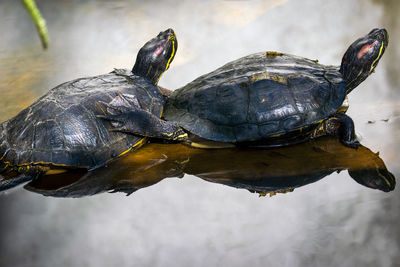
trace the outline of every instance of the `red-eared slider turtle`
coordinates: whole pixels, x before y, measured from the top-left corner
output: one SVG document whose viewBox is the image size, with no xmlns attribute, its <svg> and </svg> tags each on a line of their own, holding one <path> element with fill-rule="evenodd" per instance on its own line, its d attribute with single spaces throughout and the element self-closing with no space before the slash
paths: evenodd
<svg viewBox="0 0 400 267">
<path fill-rule="evenodd" d="M 271 145 L 278 146 L 296 143 L 323 135 L 338 135 L 341 142 L 347 146 L 356 148 L 358 144 L 354 132 L 354 124 L 351 118 L 344 114 L 345 110 L 342 105 L 347 95 L 373 72 L 388 45 L 388 35 L 385 29 L 374 29 L 369 33 L 352 43 L 344 55 L 340 66 L 325 66 L 317 63 L 317 61 L 286 54 L 274 52 L 259 53 L 247 56 L 231 62 L 216 70 L 200 77 L 183 87 L 174 91 L 167 102 L 164 114 L 165 119 L 176 123 L 190 133 L 204 139 L 221 142 L 239 143 L 260 140 L 269 140 Z M 125 132 L 130 132 L 129 113 L 107 117 L 126 125 L 122 127 Z M 193 145 L 196 138 L 192 138 L 187 141 Z"/>
<path fill-rule="evenodd" d="M 132 71 L 128 70 L 117 69 L 108 74 L 74 80 L 57 86 L 16 116 L 0 125 L 0 166 L 1 170 L 0 183 L 5 184 L 17 179 L 30 179 L 40 174 L 50 174 L 64 171 L 67 167 L 94 168 L 104 165 L 109 160 L 120 156 L 143 145 L 148 137 L 155 137 L 169 139 L 178 139 L 186 134 L 176 126 L 172 124 L 165 124 L 160 119 L 163 110 L 164 98 L 157 84 L 163 72 L 167 70 L 175 55 L 177 48 L 177 40 L 173 29 L 168 29 L 149 41 L 140 49 Z M 99 114 L 111 113 L 117 107 L 127 110 L 136 118 L 137 135 L 128 135 L 113 131 L 108 131 L 111 127 L 110 123 L 98 117 Z"/>
<path fill-rule="evenodd" d="M 243 142 L 275 138 L 279 140 L 275 145 L 284 145 L 322 135 L 331 134 L 338 135 L 342 143 L 351 147 L 357 147 L 358 143 L 354 133 L 354 125 L 352 119 L 345 115 L 341 107 L 347 95 L 373 72 L 388 45 L 388 35 L 385 29 L 374 29 L 365 36 L 358 39 L 352 43 L 344 55 L 340 66 L 327 66 L 316 63 L 317 61 L 286 54 L 274 52 L 259 53 L 244 57 L 229 63 L 218 69 L 197 79 L 172 93 L 166 105 L 164 116 L 166 120 L 173 121 L 189 132 L 202 138 L 222 142 Z"/>
</svg>

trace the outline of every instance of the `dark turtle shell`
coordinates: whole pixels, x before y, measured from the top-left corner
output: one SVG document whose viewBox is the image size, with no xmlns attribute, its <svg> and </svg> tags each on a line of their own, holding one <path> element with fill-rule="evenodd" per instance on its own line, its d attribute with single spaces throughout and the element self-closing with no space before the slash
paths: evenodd
<svg viewBox="0 0 400 267">
<path fill-rule="evenodd" d="M 341 106 L 346 96 L 346 86 L 338 67 L 320 65 L 315 61 L 295 56 L 273 52 L 254 54 L 229 63 L 210 73 L 202 76 L 183 87 L 174 91 L 167 102 L 164 115 L 165 119 L 177 122 L 179 126 L 196 135 L 206 139 L 223 142 L 236 142 L 251 141 L 281 135 L 310 126 L 336 112 Z"/>
<path fill-rule="evenodd" d="M 143 77 L 136 76 L 127 70 L 116 70 L 108 74 L 74 80 L 57 86 L 30 106 L 22 111 L 15 117 L 0 125 L 0 155 L 3 164 L 17 166 L 35 164 L 71 166 L 91 168 L 102 165 L 109 160 L 119 156 L 132 149 L 139 146 L 145 142 L 144 138 L 138 136 L 109 131 L 112 127 L 109 123 L 95 116 L 105 114 L 108 107 L 102 103 L 130 106 L 143 109 L 157 116 L 161 117 L 164 101 L 159 88 Z"/>
</svg>

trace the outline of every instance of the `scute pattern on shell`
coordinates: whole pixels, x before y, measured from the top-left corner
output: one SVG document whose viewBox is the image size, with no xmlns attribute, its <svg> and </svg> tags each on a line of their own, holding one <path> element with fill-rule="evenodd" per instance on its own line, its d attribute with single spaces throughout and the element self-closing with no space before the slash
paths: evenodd
<svg viewBox="0 0 400 267">
<path fill-rule="evenodd" d="M 160 89 L 145 79 L 134 75 L 129 70 L 115 70 L 108 74 L 78 79 L 64 83 L 54 88 L 30 106 L 11 119 L 0 125 L 0 156 L 3 162 L 8 162 L 12 165 L 17 165 L 36 162 L 40 162 L 81 167 L 94 167 L 102 164 L 107 160 L 117 156 L 139 142 L 143 137 L 107 131 L 113 127 L 109 123 L 95 116 L 105 114 L 105 106 L 101 102 L 109 103 L 119 98 L 126 102 L 126 106 L 130 105 L 134 108 L 141 108 L 152 113 L 157 116 L 161 116 L 164 101 Z"/>
<path fill-rule="evenodd" d="M 233 61 L 210 73 L 202 76 L 183 87 L 174 91 L 167 103 L 164 117 L 168 120 L 174 121 L 191 133 L 210 140 L 226 142 L 237 142 L 257 140 L 287 133 L 312 124 L 334 113 L 342 104 L 346 95 L 345 84 L 337 67 L 321 65 L 312 60 L 290 55 L 278 53 L 274 54 L 258 53 Z"/>
</svg>

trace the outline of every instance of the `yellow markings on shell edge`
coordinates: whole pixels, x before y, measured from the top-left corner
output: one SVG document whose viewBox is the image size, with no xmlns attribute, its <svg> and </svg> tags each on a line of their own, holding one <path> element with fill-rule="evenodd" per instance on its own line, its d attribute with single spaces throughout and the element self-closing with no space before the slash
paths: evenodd
<svg viewBox="0 0 400 267">
<path fill-rule="evenodd" d="M 21 167 L 26 166 L 29 170 L 29 166 L 32 165 L 51 165 L 55 166 L 66 167 L 70 165 L 64 164 L 58 164 L 50 162 L 38 161 L 40 162 L 33 162 L 25 163 L 14 165 L 10 162 L 8 161 L 4 161 L 3 163 L 12 167 Z M 79 166 L 79 168 L 87 168 L 90 166 Z"/>
<path fill-rule="evenodd" d="M 120 157 L 126 154 L 132 150 L 134 148 L 139 148 L 144 145 L 145 141 L 146 143 L 148 138 L 144 137 L 146 138 L 143 138 L 135 144 L 128 149 L 119 154 L 117 157 Z M 111 158 L 110 160 L 106 161 L 108 162 L 112 160 Z"/>
<path fill-rule="evenodd" d="M 212 149 L 229 148 L 234 148 L 235 146 L 234 144 L 230 143 L 218 142 L 210 141 L 207 141 L 203 142 L 193 142 L 189 143 L 189 146 L 195 148 L 208 149 Z"/>
<path fill-rule="evenodd" d="M 4 161 L 6 162 L 2 162 L 7 166 L 20 168 L 25 166 L 28 171 L 31 166 L 40 165 L 49 165 L 57 167 L 68 167 L 71 165 L 63 164 L 58 164 L 51 162 L 47 162 L 41 161 L 37 162 L 21 163 L 23 164 L 14 165 L 10 162 L 8 161 Z M 142 139 L 128 149 L 119 154 L 117 157 L 120 157 L 126 154 L 135 148 L 139 148 L 144 145 L 148 138 L 142 138 Z M 57 174 L 62 173 L 68 171 L 65 169 L 53 169 L 46 172 L 46 175 L 53 174 Z M 87 169 L 91 166 L 77 166 L 80 168 L 85 168 Z M 108 162 L 114 159 L 110 159 L 106 161 Z"/>
<path fill-rule="evenodd" d="M 46 175 L 54 175 L 64 173 L 68 171 L 67 169 L 52 169 L 48 170 L 45 174 Z"/>
<path fill-rule="evenodd" d="M 120 157 L 126 154 L 132 150 L 134 148 L 138 149 L 139 148 L 145 144 L 146 141 L 147 143 L 148 138 L 146 137 L 144 137 L 135 144 L 128 149 L 120 153 L 117 157 Z M 164 107 L 161 107 L 160 118 L 162 117 L 164 109 Z M 106 162 L 109 162 L 113 160 L 114 159 L 110 159 Z"/>
</svg>

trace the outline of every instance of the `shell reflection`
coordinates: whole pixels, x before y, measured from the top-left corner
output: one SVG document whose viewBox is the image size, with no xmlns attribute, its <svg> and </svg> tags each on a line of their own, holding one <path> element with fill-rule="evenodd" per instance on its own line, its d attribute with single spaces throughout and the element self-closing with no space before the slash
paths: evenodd
<svg viewBox="0 0 400 267">
<path fill-rule="evenodd" d="M 294 146 L 272 149 L 251 148 L 217 149 L 213 150 L 195 149 L 179 144 L 150 144 L 135 152 L 112 163 L 108 166 L 89 172 L 72 172 L 55 175 L 44 176 L 27 184 L 25 189 L 48 196 L 61 197 L 80 197 L 105 192 L 124 192 L 128 194 L 132 193 L 139 189 L 153 185 L 166 178 L 173 177 L 183 177 L 186 173 L 198 177 L 206 181 L 249 190 L 251 192 L 256 192 L 261 195 L 292 191 L 296 188 L 318 181 L 334 172 L 348 170 L 349 175 L 358 183 L 367 187 L 388 192 L 395 188 L 395 177 L 387 169 L 382 159 L 368 148 L 361 146 L 356 150 L 345 147 L 334 138 L 320 138 L 314 141 Z"/>
</svg>

